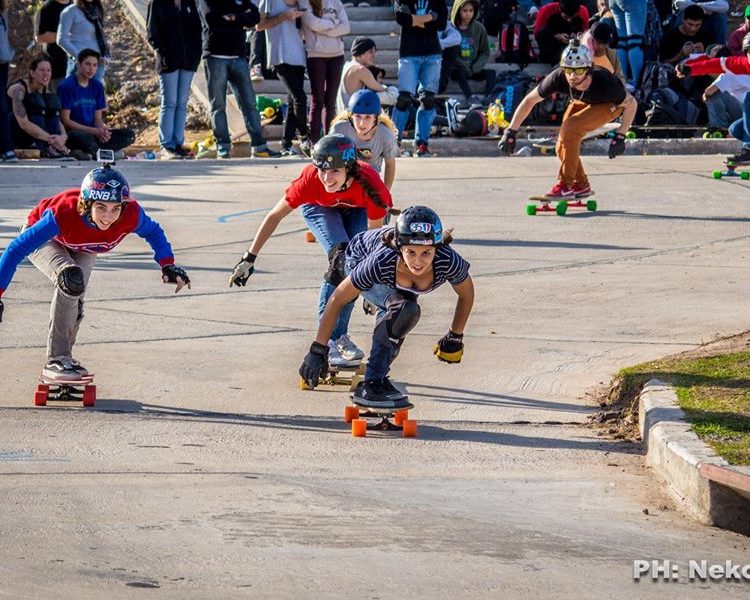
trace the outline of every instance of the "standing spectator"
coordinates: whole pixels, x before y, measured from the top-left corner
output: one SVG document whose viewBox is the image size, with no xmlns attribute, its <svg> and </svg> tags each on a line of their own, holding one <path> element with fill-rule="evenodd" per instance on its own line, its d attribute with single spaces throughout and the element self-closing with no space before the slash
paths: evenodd
<svg viewBox="0 0 750 600">
<path fill-rule="evenodd" d="M 363 37 L 358 37 L 353 40 L 351 47 L 351 59 L 344 66 L 342 70 L 341 81 L 338 89 L 336 106 L 339 112 L 346 110 L 351 96 L 356 91 L 363 88 L 370 89 L 379 93 L 388 91 L 383 83 L 378 82 L 370 68 L 376 66 L 376 44 L 371 38 Z"/>
<path fill-rule="evenodd" d="M 281 154 L 269 148 L 263 135 L 260 115 L 256 107 L 256 97 L 250 78 L 248 62 L 245 57 L 245 30 L 253 27 L 261 21 L 258 9 L 250 0 L 200 0 L 199 8 L 202 22 L 202 53 L 211 109 L 211 119 L 213 135 L 217 141 L 217 158 L 228 159 L 231 153 L 231 142 L 226 113 L 227 84 L 229 85 L 239 105 L 252 146 L 251 154 L 252 158 L 277 158 Z"/>
<path fill-rule="evenodd" d="M 52 77 L 48 86 L 49 92 L 55 92 L 58 84 L 66 77 L 68 64 L 66 52 L 57 45 L 56 41 L 61 12 L 69 6 L 72 0 L 46 0 L 40 9 L 37 15 L 35 41 L 43 46 L 44 53 L 50 57 L 52 68 Z"/>
<path fill-rule="evenodd" d="M 296 20 L 303 14 L 297 7 L 297 0 L 261 0 L 259 5 L 260 19 L 257 30 L 265 34 L 268 67 L 273 68 L 287 91 L 287 111 L 285 115 L 282 140 L 281 156 L 294 156 L 293 140 L 297 131 L 302 153 L 309 157 L 311 148 L 307 122 L 307 97 L 304 89 L 306 56 L 300 30 L 296 25 Z"/>
<path fill-rule="evenodd" d="M 708 35 L 701 30 L 704 14 L 702 8 L 697 5 L 691 5 L 684 10 L 682 23 L 666 32 L 662 38 L 659 50 L 660 60 L 675 65 L 694 54 L 703 54 L 710 43 Z"/>
<path fill-rule="evenodd" d="M 447 87 L 450 74 L 457 59 L 459 54 L 462 37 L 458 30 L 453 26 L 449 20 L 444 30 L 439 33 L 439 41 L 442 52 L 441 59 L 441 70 L 438 90 L 438 94 L 443 94 Z"/>
<path fill-rule="evenodd" d="M 742 55 L 742 40 L 750 31 L 750 5 L 745 7 L 744 12 L 744 21 L 742 25 L 733 31 L 729 38 L 727 45 L 732 55 Z"/>
<path fill-rule="evenodd" d="M 106 66 L 110 59 L 109 47 L 105 36 L 103 23 L 104 11 L 100 0 L 73 0 L 75 1 L 61 12 L 59 25 L 57 31 L 57 45 L 62 48 L 68 55 L 67 77 L 73 75 L 77 67 L 77 58 L 82 50 L 88 49 L 96 51 L 102 58 L 99 63 L 96 79 L 103 83 Z"/>
<path fill-rule="evenodd" d="M 150 0 L 147 11 L 147 22 L 148 40 L 156 54 L 156 70 L 159 76 L 161 103 L 158 126 L 159 127 L 160 157 L 165 159 L 184 158 L 190 156 L 183 146 L 187 108 L 191 82 L 200 61 L 201 49 L 201 24 L 195 0 Z"/>
<path fill-rule="evenodd" d="M 106 100 L 102 83 L 95 78 L 99 66 L 100 56 L 95 50 L 85 49 L 78 55 L 76 71 L 60 83 L 58 91 L 61 107 L 61 120 L 68 133 L 67 146 L 77 158 L 90 160 L 95 157 L 98 149 L 102 148 L 119 151 L 133 143 L 135 139 L 135 134 L 132 129 L 110 129 L 104 124 L 103 112 L 106 107 Z"/>
<path fill-rule="evenodd" d="M 483 25 L 476 20 L 479 4 L 478 0 L 456 0 L 451 11 L 451 22 L 459 31 L 462 37 L 458 57 L 451 72 L 451 78 L 457 80 L 462 91 L 467 101 L 472 94 L 468 80 L 485 81 L 484 96 L 490 95 L 495 85 L 496 75 L 494 70 L 485 68 L 490 53 L 487 33 Z"/>
<path fill-rule="evenodd" d="M 12 99 L 13 131 L 14 146 L 18 148 L 38 148 L 42 158 L 67 158 L 69 153 L 66 146 L 67 136 L 60 120 L 60 100 L 54 92 L 49 92 L 47 87 L 52 75 L 51 61 L 47 55 L 41 55 L 31 61 L 28 78 L 20 79 L 8 88 L 6 95 Z"/>
<path fill-rule="evenodd" d="M 589 13 L 585 6 L 581 6 L 580 0 L 561 0 L 557 2 L 552 2 L 542 7 L 537 14 L 534 27 L 534 35 L 539 47 L 539 62 L 544 63 L 555 64 L 559 62 L 562 52 L 567 46 L 570 40 L 577 34 L 583 33 L 588 27 Z"/>
<path fill-rule="evenodd" d="M 439 41 L 439 33 L 447 26 L 448 16 L 445 0 L 400 0 L 396 5 L 396 20 L 402 29 L 399 49 L 398 74 L 399 97 L 393 112 L 393 119 L 398 131 L 398 138 L 400 142 L 409 117 L 411 105 L 416 94 L 419 99 L 419 107 L 416 114 L 415 143 L 417 157 L 430 157 L 428 144 L 431 127 L 436 115 L 435 98 L 439 85 L 442 53 Z"/>
<path fill-rule="evenodd" d="M 8 19 L 8 15 L 5 4 L 5 0 L 0 0 L 0 159 L 4 162 L 17 162 L 18 159 L 13 151 L 10 132 L 10 110 L 7 97 L 5 92 L 7 85 L 9 70 L 9 64 L 14 55 L 14 51 L 10 45 L 8 33 L 9 32 Z"/>
<path fill-rule="evenodd" d="M 728 0 L 674 0 L 673 7 L 675 11 L 681 11 L 692 5 L 698 5 L 703 9 L 704 17 L 702 28 L 702 32 L 708 35 L 709 40 L 709 44 L 719 44 L 724 45 L 727 43 L 728 31 L 728 18 L 729 4 Z"/>
<path fill-rule="evenodd" d="M 267 62 L 266 55 L 266 35 L 264 31 L 259 31 L 255 28 L 246 32 L 246 38 L 249 49 L 249 54 L 250 76 L 252 82 L 262 82 L 270 75 L 266 67 Z"/>
<path fill-rule="evenodd" d="M 305 40 L 307 55 L 307 64 L 311 88 L 310 130 L 313 142 L 317 142 L 323 134 L 327 132 L 336 113 L 336 97 L 341 80 L 344 61 L 344 46 L 342 37 L 350 32 L 350 26 L 347 14 L 340 0 L 300 0 L 300 8 L 306 11 L 302 14 L 302 29 Z"/>
</svg>

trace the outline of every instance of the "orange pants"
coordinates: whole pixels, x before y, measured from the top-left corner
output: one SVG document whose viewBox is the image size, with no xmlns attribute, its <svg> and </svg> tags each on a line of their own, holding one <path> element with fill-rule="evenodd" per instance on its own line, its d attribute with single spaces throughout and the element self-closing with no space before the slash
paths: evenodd
<svg viewBox="0 0 750 600">
<path fill-rule="evenodd" d="M 584 135 L 612 121 L 622 114 L 622 109 L 612 104 L 588 104 L 574 100 L 569 105 L 563 117 L 556 146 L 556 152 L 561 162 L 558 178 L 561 182 L 569 187 L 575 184 L 582 185 L 589 183 L 580 158 L 580 148 Z"/>
</svg>

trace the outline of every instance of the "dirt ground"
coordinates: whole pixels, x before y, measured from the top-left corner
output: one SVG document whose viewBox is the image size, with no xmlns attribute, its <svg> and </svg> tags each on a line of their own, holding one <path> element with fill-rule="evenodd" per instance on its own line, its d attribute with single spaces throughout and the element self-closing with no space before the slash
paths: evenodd
<svg viewBox="0 0 750 600">
<path fill-rule="evenodd" d="M 160 100 L 158 79 L 154 69 L 153 51 L 135 30 L 124 14 L 118 1 L 105 2 L 105 25 L 108 42 L 112 50 L 112 58 L 105 79 L 108 106 L 107 113 L 107 123 L 112 127 L 129 127 L 135 130 L 137 135 L 135 145 L 158 149 L 158 131 L 157 126 Z M 11 25 L 11 43 L 17 51 L 8 80 L 14 81 L 25 73 L 32 58 L 41 52 L 41 46 L 34 42 L 34 16 L 41 5 L 42 0 L 9 0 L 9 18 Z M 206 116 L 190 106 L 187 120 L 186 143 L 205 138 L 211 132 Z"/>
</svg>

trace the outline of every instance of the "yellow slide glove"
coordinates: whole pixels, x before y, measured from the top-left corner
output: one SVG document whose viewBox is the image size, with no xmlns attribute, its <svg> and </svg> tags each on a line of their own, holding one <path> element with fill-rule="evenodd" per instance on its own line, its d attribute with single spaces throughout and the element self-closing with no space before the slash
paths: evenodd
<svg viewBox="0 0 750 600">
<path fill-rule="evenodd" d="M 463 334 L 456 334 L 449 330 L 447 334 L 440 339 L 434 347 L 433 352 L 438 359 L 444 362 L 453 363 L 459 363 L 463 355 Z"/>
</svg>

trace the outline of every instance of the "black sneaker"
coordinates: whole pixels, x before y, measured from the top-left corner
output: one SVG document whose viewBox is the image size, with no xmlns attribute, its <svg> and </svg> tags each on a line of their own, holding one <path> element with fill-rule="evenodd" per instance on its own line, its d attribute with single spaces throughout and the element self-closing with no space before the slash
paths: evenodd
<svg viewBox="0 0 750 600">
<path fill-rule="evenodd" d="M 741 164 L 750 163 L 750 148 L 745 148 L 743 147 L 740 153 L 727 158 L 727 162 L 733 162 L 736 164 Z"/>
<path fill-rule="evenodd" d="M 177 155 L 183 159 L 190 159 L 194 158 L 191 152 L 183 146 L 178 146 L 172 151 Z"/>
<path fill-rule="evenodd" d="M 70 357 L 57 357 L 55 358 L 50 358 L 42 372 L 42 376 L 47 379 L 54 381 L 73 381 L 80 380 L 82 375 L 76 368 Z"/>
<path fill-rule="evenodd" d="M 354 404 L 368 408 L 381 409 L 396 409 L 404 407 L 408 404 L 403 395 L 398 391 L 398 400 L 389 395 L 381 380 L 369 380 L 371 381 L 360 382 L 355 389 L 352 395 L 352 400 Z"/>
<path fill-rule="evenodd" d="M 408 398 L 397 388 L 393 384 L 387 376 L 381 381 L 381 385 L 383 392 L 388 399 L 394 402 L 402 401 L 404 403 L 408 402 Z"/>
</svg>

